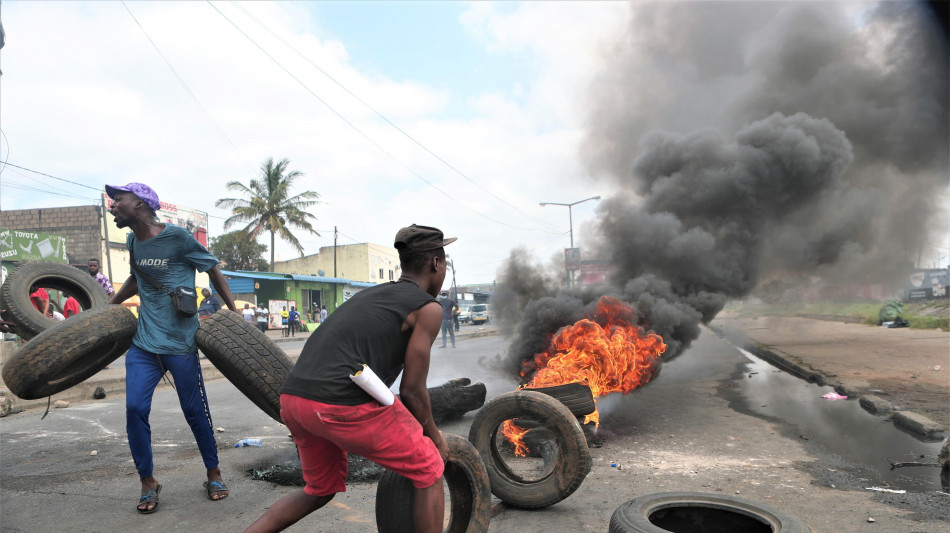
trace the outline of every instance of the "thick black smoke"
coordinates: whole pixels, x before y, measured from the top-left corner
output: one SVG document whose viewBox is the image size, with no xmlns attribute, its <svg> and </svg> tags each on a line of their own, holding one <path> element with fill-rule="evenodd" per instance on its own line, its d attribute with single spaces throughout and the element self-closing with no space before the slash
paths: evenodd
<svg viewBox="0 0 950 533">
<path fill-rule="evenodd" d="M 520 320 L 509 354 L 513 365 L 542 350 L 555 330 L 584 316 L 600 294 L 610 294 L 634 305 L 641 324 L 661 335 L 669 346 L 665 360 L 680 353 L 731 298 L 743 297 L 772 275 L 816 274 L 830 280 L 891 281 L 917 254 L 932 228 L 946 228 L 946 214 L 940 204 L 950 183 L 947 42 L 918 3 L 900 2 L 873 4 L 711 2 L 634 3 L 626 38 L 605 48 L 605 69 L 592 83 L 589 132 L 582 149 L 592 175 L 619 186 L 620 192 L 600 204 L 596 234 L 581 245 L 610 262 L 614 270 L 606 287 L 556 291 L 524 257 L 513 257 L 499 285 L 504 313 Z"/>
</svg>

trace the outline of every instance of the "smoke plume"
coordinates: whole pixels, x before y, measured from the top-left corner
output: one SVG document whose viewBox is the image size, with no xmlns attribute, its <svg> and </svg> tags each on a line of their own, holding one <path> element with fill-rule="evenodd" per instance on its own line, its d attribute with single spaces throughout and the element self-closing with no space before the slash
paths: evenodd
<svg viewBox="0 0 950 533">
<path fill-rule="evenodd" d="M 607 286 L 563 289 L 519 251 L 501 272 L 496 309 L 509 320 L 518 320 L 509 354 L 513 366 L 545 348 L 547 340 L 559 328 L 587 315 L 591 304 L 604 293 L 634 304 L 640 325 L 661 335 L 670 347 L 664 360 L 681 353 L 699 333 L 699 325 L 713 319 L 729 299 L 744 297 L 768 277 L 807 274 L 840 281 L 892 282 L 925 243 L 931 227 L 947 227 L 940 201 L 947 193 L 950 131 L 947 41 L 920 4 L 899 1 L 874 4 L 707 2 L 633 3 L 626 37 L 604 48 L 604 69 L 591 84 L 588 135 L 581 147 L 591 175 L 619 191 L 600 204 L 595 232 L 582 244 L 592 256 L 607 260 L 613 269 Z"/>
</svg>

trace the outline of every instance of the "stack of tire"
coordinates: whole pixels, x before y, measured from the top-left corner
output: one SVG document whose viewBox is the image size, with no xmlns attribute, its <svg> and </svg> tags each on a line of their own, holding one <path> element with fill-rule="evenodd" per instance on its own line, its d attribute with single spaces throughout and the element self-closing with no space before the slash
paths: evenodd
<svg viewBox="0 0 950 533">
<path fill-rule="evenodd" d="M 136 329 L 136 318 L 129 310 L 120 305 L 107 305 L 108 297 L 96 281 L 85 272 L 65 264 L 40 261 L 21 264 L 11 273 L 0 287 L 0 304 L 4 319 L 15 324 L 16 334 L 27 340 L 4 365 L 2 375 L 5 385 L 19 398 L 29 400 L 50 396 L 84 381 L 126 352 Z M 83 311 L 67 320 L 60 322 L 45 316 L 31 304 L 29 289 L 34 286 L 58 290 L 75 298 Z"/>
</svg>

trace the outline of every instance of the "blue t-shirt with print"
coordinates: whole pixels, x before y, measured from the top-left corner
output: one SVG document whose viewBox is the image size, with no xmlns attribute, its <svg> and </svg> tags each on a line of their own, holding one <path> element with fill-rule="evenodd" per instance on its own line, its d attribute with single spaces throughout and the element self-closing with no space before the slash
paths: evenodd
<svg viewBox="0 0 950 533">
<path fill-rule="evenodd" d="M 218 259 L 204 248 L 186 229 L 165 222 L 165 228 L 156 236 L 146 241 L 135 240 L 133 232 L 128 234 L 127 244 L 133 252 L 137 269 L 143 271 L 160 284 L 171 290 L 181 286 L 195 288 L 195 271 L 205 272 L 218 264 Z M 143 350 L 162 355 L 180 355 L 192 353 L 196 350 L 195 334 L 199 326 L 198 316 L 182 317 L 174 310 L 170 296 L 132 270 L 136 277 L 140 299 L 138 326 L 132 342 Z"/>
</svg>

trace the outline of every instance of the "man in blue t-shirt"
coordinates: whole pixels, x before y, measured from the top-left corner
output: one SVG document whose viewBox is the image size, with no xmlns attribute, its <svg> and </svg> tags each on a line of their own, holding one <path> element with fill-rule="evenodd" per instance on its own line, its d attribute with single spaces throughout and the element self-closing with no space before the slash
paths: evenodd
<svg viewBox="0 0 950 533">
<path fill-rule="evenodd" d="M 298 328 L 299 324 L 299 319 L 300 315 L 295 306 L 292 306 L 288 316 L 288 324 L 291 337 L 295 336 L 295 332 Z"/>
<path fill-rule="evenodd" d="M 182 317 L 175 310 L 167 290 L 183 287 L 195 289 L 195 271 L 207 272 L 214 287 L 229 309 L 236 310 L 227 282 L 217 265 L 219 261 L 211 254 L 184 228 L 159 221 L 155 213 L 160 205 L 157 195 L 150 187 L 140 183 L 130 183 L 124 186 L 106 186 L 106 192 L 114 201 L 111 211 L 119 228 L 128 227 L 133 231 L 126 240 L 133 263 L 132 273 L 109 303 L 119 304 L 135 294 L 140 296 L 138 325 L 126 357 L 126 408 L 128 441 L 141 482 L 141 493 L 136 510 L 144 514 L 156 512 L 162 487 L 154 477 L 149 417 L 154 389 L 167 370 L 172 374 L 182 410 L 191 428 L 207 471 L 206 487 L 208 498 L 217 501 L 229 495 L 219 469 L 212 421 L 196 349 L 195 334 L 199 326 L 198 316 Z"/>
</svg>

